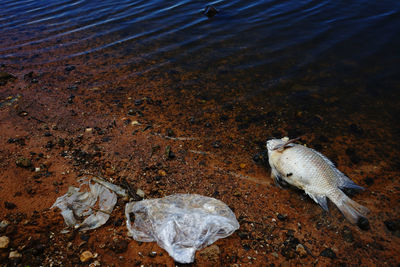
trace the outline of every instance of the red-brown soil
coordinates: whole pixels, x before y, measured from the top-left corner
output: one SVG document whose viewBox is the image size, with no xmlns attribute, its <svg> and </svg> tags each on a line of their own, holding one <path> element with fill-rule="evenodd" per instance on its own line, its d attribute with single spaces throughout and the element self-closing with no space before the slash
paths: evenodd
<svg viewBox="0 0 400 267">
<path fill-rule="evenodd" d="M 110 219 L 105 225 L 93 231 L 61 233 L 65 226 L 58 209 L 49 209 L 58 196 L 62 195 L 83 176 L 98 175 L 124 187 L 129 184 L 133 193 L 140 188 L 146 193 L 145 198 L 156 198 L 178 193 L 194 193 L 214 197 L 226 203 L 234 212 L 241 226 L 233 235 L 216 242 L 211 251 L 198 251 L 193 266 L 290 266 L 294 265 L 343 266 L 397 266 L 400 262 L 400 230 L 395 225 L 400 216 L 400 191 L 397 141 L 393 132 L 385 130 L 386 120 L 356 113 L 334 123 L 330 113 L 341 112 L 333 105 L 326 113 L 316 114 L 309 112 L 276 110 L 283 93 L 271 93 L 271 103 L 266 103 L 264 113 L 274 118 L 262 126 L 250 119 L 234 117 L 240 107 L 221 108 L 214 99 L 204 99 L 184 90 L 168 90 L 172 73 L 152 78 L 148 75 L 130 77 L 128 71 L 120 73 L 96 72 L 88 67 L 76 64 L 76 68 L 66 70 L 64 65 L 49 64 L 44 68 L 26 69 L 3 66 L 1 70 L 16 76 L 0 87 L 0 221 L 8 221 L 9 225 L 1 228 L 1 235 L 11 239 L 8 248 L 0 249 L 1 266 L 69 266 L 99 263 L 103 266 L 178 266 L 169 255 L 155 243 L 139 243 L 127 236 L 124 214 L 125 201 L 119 199 Z M 329 215 L 300 191 L 289 188 L 279 188 L 273 184 L 268 165 L 253 159 L 256 154 L 262 152 L 262 147 L 267 138 L 277 133 L 283 136 L 293 132 L 294 122 L 305 119 L 312 121 L 308 133 L 300 141 L 332 158 L 340 170 L 367 189 L 351 197 L 370 209 L 369 219 L 370 229 L 365 231 L 347 222 L 331 202 Z M 92 252 L 97 258 L 81 264 L 80 256 L 84 250 Z M 322 134 L 312 130 L 321 129 L 320 124 L 328 125 L 330 130 Z M 18 251 L 22 256 L 13 259 L 9 258 L 10 251 Z M 166 155 L 166 146 L 170 146 L 173 156 Z M 338 99 L 328 99 L 326 103 L 333 103 Z M 342 128 L 349 129 L 348 133 L 341 133 Z M 318 96 L 312 97 L 316 101 L 322 101 Z M 282 106 L 282 110 L 290 110 L 288 106 Z M 182 74 L 181 80 L 190 79 Z"/>
</svg>

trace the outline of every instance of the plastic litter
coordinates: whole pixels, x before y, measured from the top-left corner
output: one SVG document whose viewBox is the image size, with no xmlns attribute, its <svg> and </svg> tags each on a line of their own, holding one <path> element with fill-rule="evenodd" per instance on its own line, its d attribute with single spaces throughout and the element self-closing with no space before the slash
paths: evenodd
<svg viewBox="0 0 400 267">
<path fill-rule="evenodd" d="M 64 195 L 58 198 L 51 208 L 57 207 L 61 209 L 61 214 L 63 217 L 67 226 L 82 230 L 88 230 L 97 228 L 107 222 L 117 201 L 117 196 L 115 191 L 122 195 L 126 194 L 125 190 L 113 184 L 107 182 L 98 178 L 90 179 L 86 178 L 81 179 L 79 188 L 73 187 L 69 187 L 68 192 Z"/>
<path fill-rule="evenodd" d="M 177 194 L 157 199 L 143 200 L 139 202 L 131 202 L 126 204 L 125 212 L 129 234 L 137 241 L 146 242 L 151 242 L 156 241 L 160 247 L 164 248 L 175 261 L 182 263 L 193 263 L 196 250 L 207 246 L 219 239 L 230 235 L 239 228 L 239 224 L 234 214 L 228 206 L 222 202 L 216 199 L 195 194 Z M 130 217 L 130 213 L 134 213 L 135 217 L 134 225 L 132 226 Z"/>
</svg>

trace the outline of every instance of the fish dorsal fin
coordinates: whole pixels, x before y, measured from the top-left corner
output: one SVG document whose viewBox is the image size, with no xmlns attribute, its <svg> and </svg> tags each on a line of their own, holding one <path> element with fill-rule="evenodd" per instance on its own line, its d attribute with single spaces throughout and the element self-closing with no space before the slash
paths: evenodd
<svg viewBox="0 0 400 267">
<path fill-rule="evenodd" d="M 291 144 L 299 140 L 302 137 L 296 137 L 298 138 L 291 139 L 287 141 L 283 144 L 280 144 L 274 147 L 272 150 L 282 150 L 287 147 L 294 146 Z"/>
</svg>

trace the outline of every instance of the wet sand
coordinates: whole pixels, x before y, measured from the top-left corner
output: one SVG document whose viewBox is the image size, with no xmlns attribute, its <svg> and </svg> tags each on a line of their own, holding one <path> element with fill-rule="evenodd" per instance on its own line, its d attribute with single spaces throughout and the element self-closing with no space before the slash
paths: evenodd
<svg viewBox="0 0 400 267">
<path fill-rule="evenodd" d="M 400 204 L 400 185 L 398 177 L 398 126 L 392 114 L 398 111 L 397 102 L 389 103 L 378 100 L 383 96 L 367 95 L 360 89 L 349 98 L 328 92 L 285 82 L 282 89 L 263 93 L 268 95 L 240 95 L 234 90 L 225 89 L 225 95 L 213 90 L 196 91 L 196 74 L 176 71 L 163 72 L 151 71 L 133 75 L 134 70 L 123 68 L 113 71 L 102 71 L 101 64 L 95 59 L 79 58 L 75 61 L 23 66 L 3 65 L 0 70 L 16 76 L 0 86 L 0 192 L 1 196 L 0 219 L 10 224 L 0 229 L 1 235 L 10 238 L 9 246 L 0 250 L 0 261 L 9 266 L 18 265 L 71 266 L 81 264 L 80 254 L 87 249 L 97 256 L 89 262 L 99 262 L 103 266 L 178 266 L 169 255 L 155 243 L 139 243 L 127 236 L 124 214 L 125 202 L 120 198 L 107 224 L 93 231 L 60 233 L 65 226 L 59 211 L 49 209 L 57 197 L 62 195 L 83 176 L 99 175 L 114 183 L 145 191 L 145 198 L 156 198 L 178 193 L 194 193 L 214 197 L 226 203 L 234 212 L 241 226 L 231 237 L 217 241 L 213 250 L 198 251 L 193 266 L 255 266 L 330 265 L 395 266 L 400 263 Z M 335 162 L 338 168 L 367 190 L 352 195 L 352 199 L 372 210 L 369 215 L 370 229 L 364 230 L 347 222 L 331 202 L 328 214 L 300 191 L 289 188 L 277 188 L 270 177 L 270 168 L 256 155 L 262 152 L 267 138 L 286 136 L 294 137 L 303 135 L 301 142 L 320 151 Z M 18 251 L 22 257 L 9 258 L 10 251 Z M 215 83 L 217 79 L 210 79 L 209 88 L 219 88 Z M 248 105 L 234 100 L 249 97 Z M 303 83 L 310 82 L 313 77 L 304 77 Z M 169 145 L 173 154 L 165 153 Z"/>
</svg>

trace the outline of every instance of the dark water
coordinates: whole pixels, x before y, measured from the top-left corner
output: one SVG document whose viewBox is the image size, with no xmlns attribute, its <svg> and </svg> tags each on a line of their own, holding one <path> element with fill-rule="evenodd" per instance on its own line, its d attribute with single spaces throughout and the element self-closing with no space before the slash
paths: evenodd
<svg viewBox="0 0 400 267">
<path fill-rule="evenodd" d="M 278 120 L 285 120 L 299 111 L 307 111 L 332 120 L 356 114 L 355 121 L 363 118 L 387 125 L 387 130 L 397 132 L 400 80 L 400 0 L 378 1 L 353 0 L 349 1 L 308 0 L 304 1 L 262 1 L 258 0 L 240 1 L 118 1 L 42 1 L 36 0 L 16 1 L 2 0 L 0 12 L 0 60 L 2 64 L 11 65 L 41 66 L 45 64 L 70 60 L 98 59 L 104 63 L 92 67 L 105 72 L 124 69 L 132 75 L 138 75 L 149 72 L 165 73 L 176 79 L 170 85 L 172 90 L 178 91 L 183 88 L 204 100 L 215 100 L 229 112 L 237 112 L 235 119 L 244 130 L 253 122 L 261 124 L 272 116 L 276 125 Z M 206 5 L 212 5 L 220 11 L 215 17 L 209 18 L 202 13 Z M 313 127 L 309 124 L 300 122 L 297 128 Z M 248 113 L 251 120 L 242 119 Z M 331 111 L 335 111 L 335 117 L 330 117 Z M 313 121 L 312 117 L 300 121 Z"/>
</svg>

